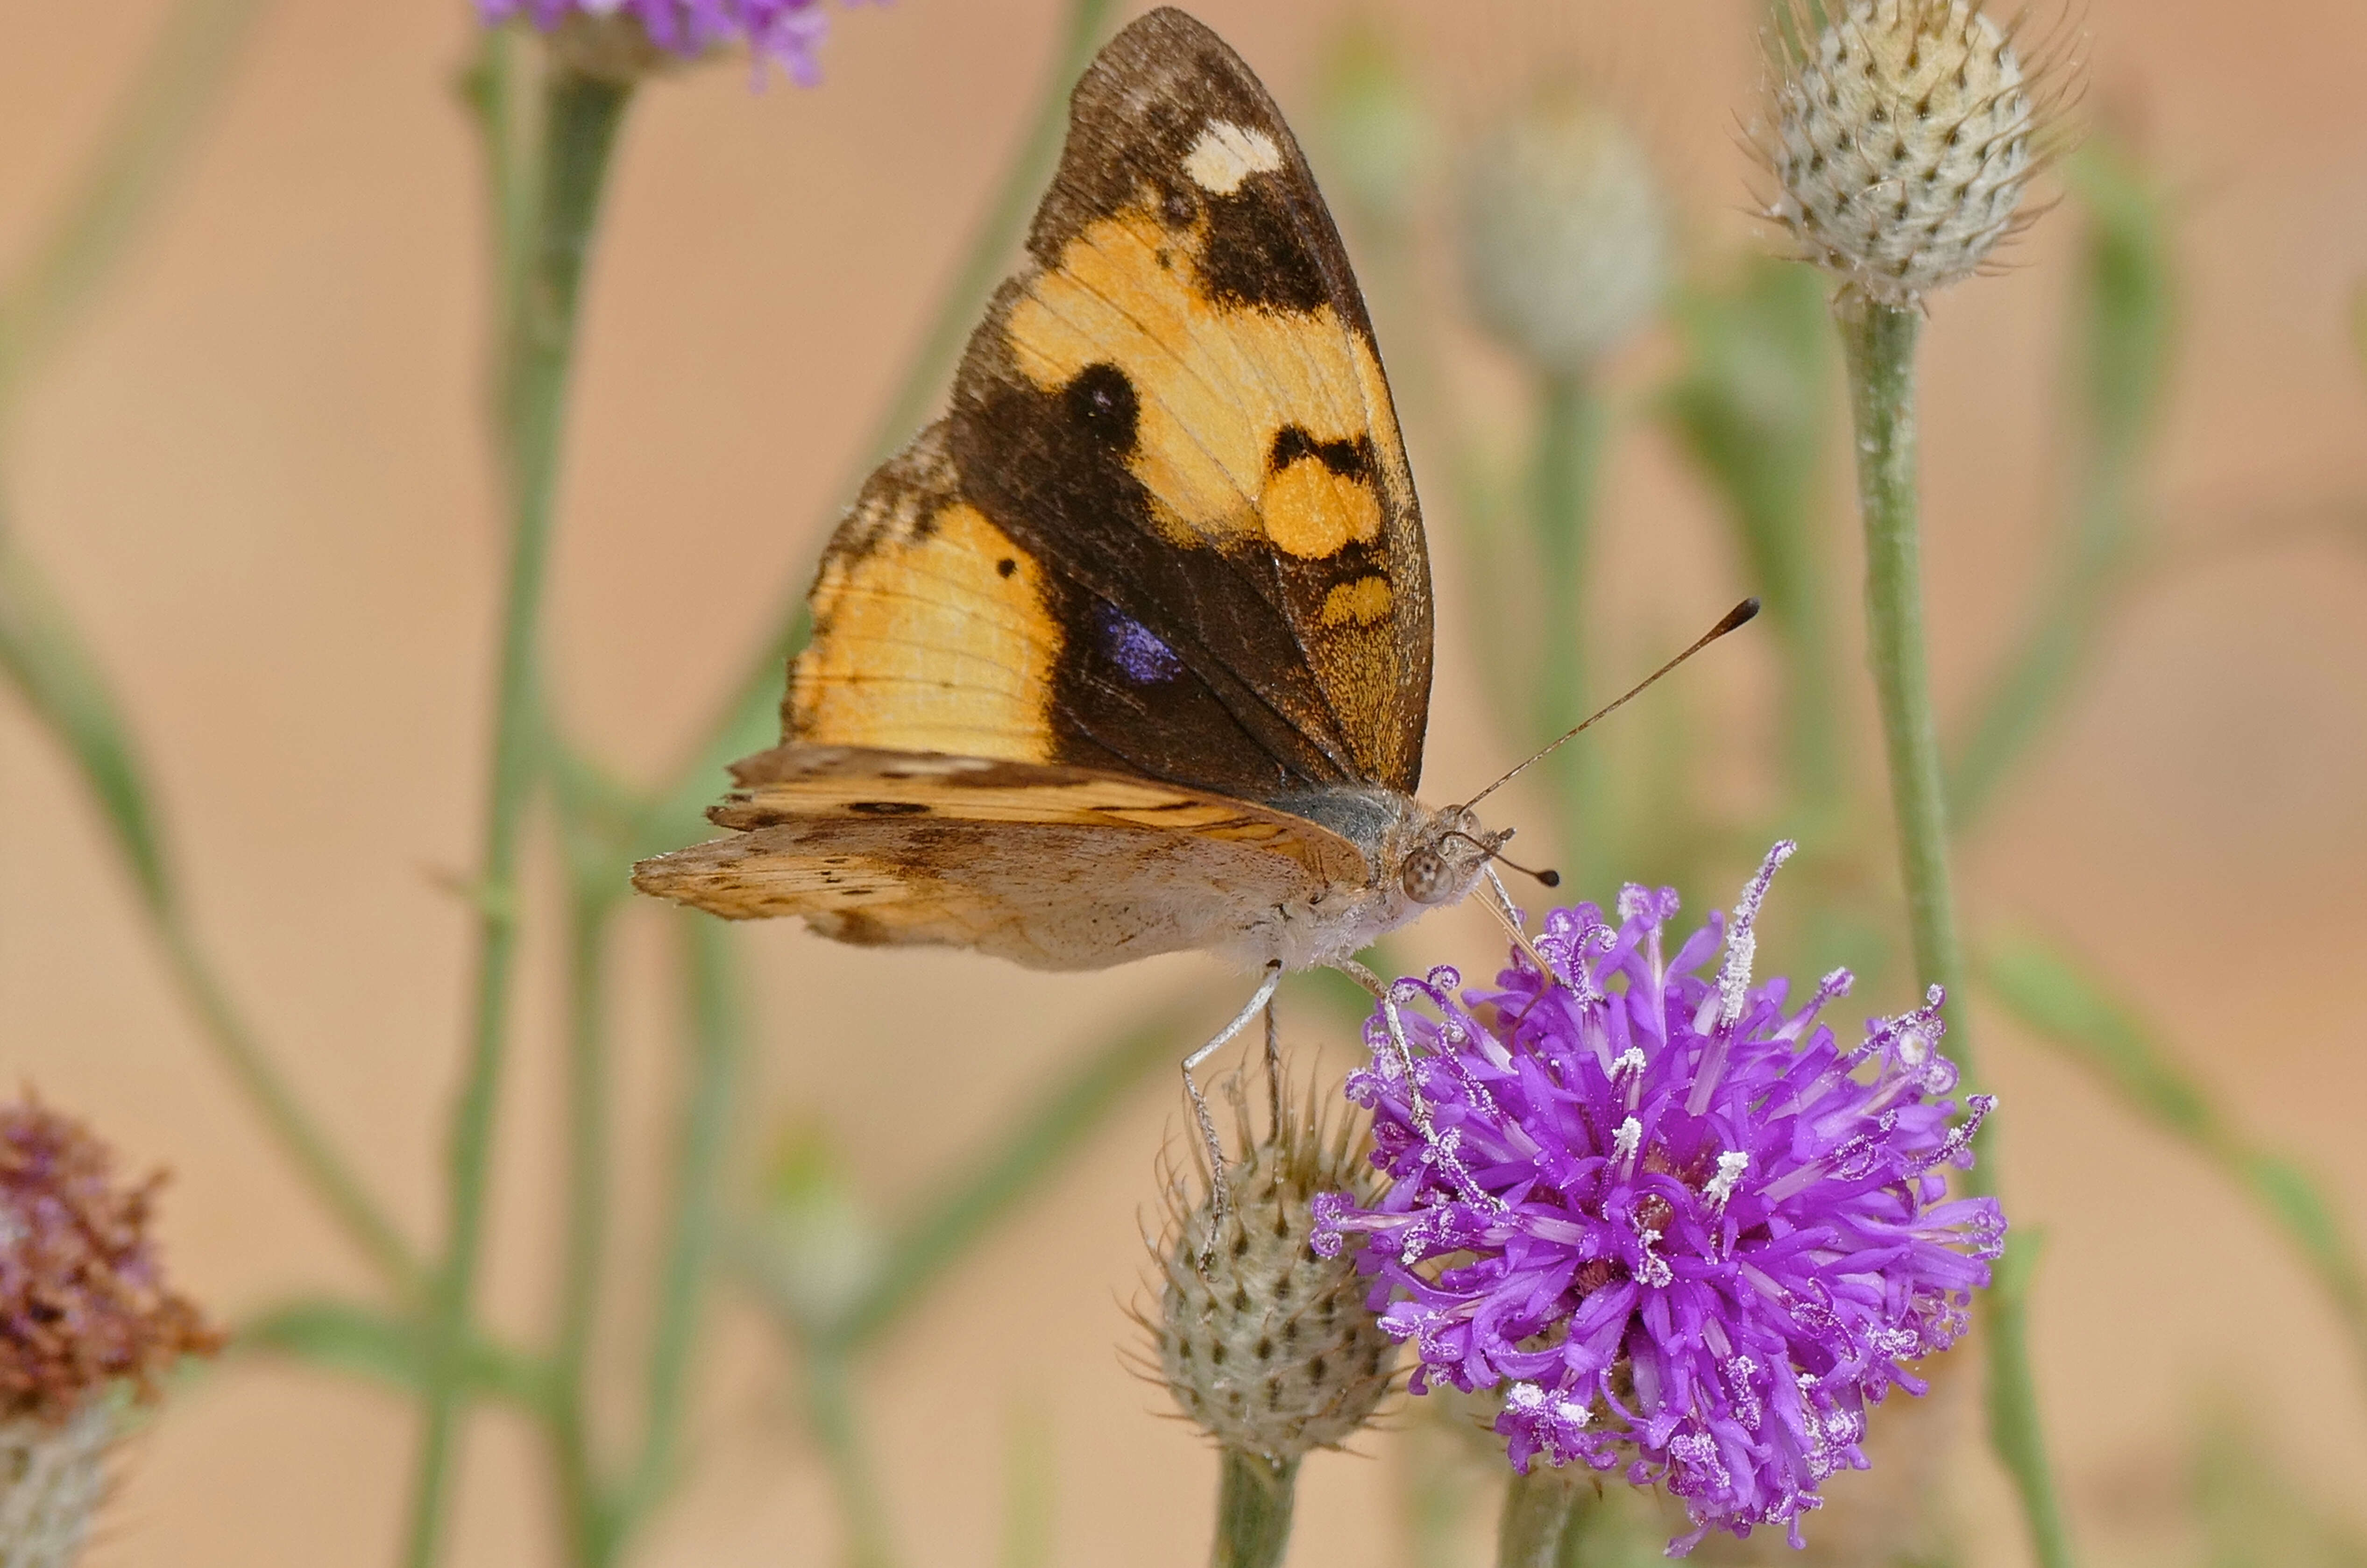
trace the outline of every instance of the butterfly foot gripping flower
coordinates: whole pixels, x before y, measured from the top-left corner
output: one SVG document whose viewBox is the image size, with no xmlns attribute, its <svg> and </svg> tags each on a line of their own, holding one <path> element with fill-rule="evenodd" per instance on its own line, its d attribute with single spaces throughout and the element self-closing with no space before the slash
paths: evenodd
<svg viewBox="0 0 2367 1568">
<path fill-rule="evenodd" d="M 629 83 L 678 62 L 696 60 L 728 44 L 742 44 L 761 61 L 772 62 L 802 86 L 820 80 L 817 53 L 829 28 L 819 0 L 477 0 L 479 14 L 489 26 L 522 16 L 550 39 L 555 52 L 569 68 L 596 79 Z"/>
<path fill-rule="evenodd" d="M 76 1123 L 31 1101 L 0 1108 L 0 1562 L 14 1568 L 63 1568 L 77 1558 L 106 1486 L 106 1456 L 124 1429 L 126 1398 L 153 1398 L 158 1377 L 187 1354 L 212 1354 L 221 1341 L 188 1301 L 164 1288 L 146 1225 L 156 1177 L 127 1189 L 115 1185 L 108 1149 Z"/>
<path fill-rule="evenodd" d="M 1761 151 L 1782 185 L 1770 214 L 1791 232 L 1807 258 L 1879 303 L 1903 306 L 1975 273 L 1999 242 L 2028 219 L 2019 209 L 2027 183 L 2057 142 L 2063 84 L 2072 73 L 2061 51 L 2047 47 L 2025 62 L 2012 35 L 1965 0 L 1852 0 L 1813 16 L 1804 0 L 1791 0 L 1775 32 L 1772 129 L 1761 133 Z"/>
<path fill-rule="evenodd" d="M 1949 1347 L 1967 1328 L 1971 1295 L 2001 1251 L 2005 1222 L 1994 1199 L 1948 1199 L 1943 1168 L 1970 1165 L 1970 1136 L 1993 1102 L 1975 1095 L 1956 1120 L 1936 987 L 1921 1009 L 1871 1023 L 1863 1042 L 1845 1050 L 1818 1016 L 1851 984 L 1836 971 L 1795 1005 L 1786 981 L 1753 982 L 1753 926 L 1769 882 L 1793 846 L 1772 851 L 1734 910 L 1671 945 L 1674 891 L 1627 887 L 1611 915 L 1591 903 L 1552 911 L 1535 945 L 1552 975 L 1517 960 L 1493 990 L 1462 991 L 1451 969 L 1414 983 L 1439 1015 L 1408 1015 L 1421 1099 L 1465 1169 L 1448 1174 L 1413 1129 L 1405 1068 L 1375 1027 L 1373 1064 L 1350 1078 L 1350 1096 L 1374 1110 L 1376 1161 L 1392 1183 L 1377 1202 L 1338 1194 L 1317 1200 L 1318 1250 L 1360 1237 L 1385 1328 L 1416 1346 L 1412 1388 L 1501 1389 L 1501 1436 L 1516 1468 L 1578 1463 L 1663 1487 L 1684 1503 L 1695 1528 L 1670 1548 L 1682 1553 L 1711 1529 L 1784 1524 L 1794 1544 L 1827 1476 L 1866 1464 L 1860 1447 L 1867 1403 L 1925 1387 L 1903 1364 Z"/>
<path fill-rule="evenodd" d="M 1314 1449 L 1336 1447 L 1363 1426 L 1391 1385 L 1399 1348 L 1366 1303 L 1368 1286 L 1339 1246 L 1315 1250 L 1313 1204 L 1325 1193 L 1370 1196 L 1373 1175 L 1352 1120 L 1328 1126 L 1311 1093 L 1294 1091 L 1268 1056 L 1269 1131 L 1253 1140 L 1243 1085 L 1238 1076 L 1227 1085 L 1236 1111 L 1240 1153 L 1228 1172 L 1231 1200 L 1204 1272 L 1200 1259 L 1212 1218 L 1206 1181 L 1196 1199 L 1177 1174 L 1167 1180 L 1163 1236 L 1151 1245 L 1161 1285 L 1159 1315 L 1138 1314 L 1157 1351 L 1157 1371 L 1185 1416 L 1231 1450 L 1289 1465 Z"/>
</svg>

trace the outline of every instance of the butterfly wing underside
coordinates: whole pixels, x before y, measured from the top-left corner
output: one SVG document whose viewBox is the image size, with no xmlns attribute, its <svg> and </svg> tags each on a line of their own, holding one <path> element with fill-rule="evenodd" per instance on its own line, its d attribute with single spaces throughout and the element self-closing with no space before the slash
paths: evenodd
<svg viewBox="0 0 2367 1568">
<path fill-rule="evenodd" d="M 640 889 L 732 918 L 800 915 L 821 934 L 861 945 L 937 944 L 969 948 L 1041 969 L 1090 969 L 1168 951 L 1219 947 L 1240 932 L 1243 914 L 1308 898 L 1336 880 L 1362 881 L 1369 871 L 1347 840 L 1288 814 L 1129 777 L 1062 767 L 791 743 L 734 765 L 739 787 L 709 814 L 731 835 L 643 863 L 635 874 Z"/>
</svg>

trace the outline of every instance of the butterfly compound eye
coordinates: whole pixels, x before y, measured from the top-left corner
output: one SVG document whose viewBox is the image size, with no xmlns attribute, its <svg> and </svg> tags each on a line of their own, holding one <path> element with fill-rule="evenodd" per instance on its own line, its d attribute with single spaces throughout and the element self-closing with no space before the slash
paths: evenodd
<svg viewBox="0 0 2367 1568">
<path fill-rule="evenodd" d="M 1420 903 L 1430 904 L 1444 902 L 1454 892 L 1454 877 L 1444 858 L 1433 848 L 1424 846 L 1416 849 L 1407 857 L 1400 872 L 1401 888 L 1408 897 Z"/>
</svg>

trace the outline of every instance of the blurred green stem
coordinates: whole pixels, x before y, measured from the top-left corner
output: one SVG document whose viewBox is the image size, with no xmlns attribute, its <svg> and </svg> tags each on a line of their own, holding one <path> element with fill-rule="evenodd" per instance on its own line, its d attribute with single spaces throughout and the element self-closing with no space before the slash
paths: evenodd
<svg viewBox="0 0 2367 1568">
<path fill-rule="evenodd" d="M 620 1505 L 620 1532 L 638 1525 L 676 1477 L 693 1352 L 719 1228 L 720 1187 L 733 1100 L 746 1031 L 745 1007 L 730 926 L 702 914 L 680 915 L 690 1054 L 680 1130 L 674 1148 L 670 1210 L 665 1220 L 646 1378 L 642 1448 Z"/>
<path fill-rule="evenodd" d="M 2257 1203 L 2294 1248 L 2334 1309 L 2363 1383 L 2367 1383 L 2367 1271 L 2317 1179 L 2276 1150 L 2248 1135 L 2225 1114 L 2216 1096 L 2189 1074 L 2161 1045 L 2157 1028 L 2059 954 L 2029 937 L 2005 940 L 1984 956 L 1981 977 L 2014 1017 L 2043 1039 L 2067 1050 L 2130 1105 L 2213 1165 Z"/>
<path fill-rule="evenodd" d="M 2127 154 L 2101 138 L 2071 162 L 2073 191 L 2087 214 L 2069 380 L 2078 417 L 2072 424 L 2072 500 L 2054 580 L 2036 607 L 2029 631 L 1984 695 L 1950 777 L 1948 796 L 1954 831 L 1965 833 L 2065 701 L 2128 576 L 2137 552 L 2140 496 L 2169 359 L 2172 324 L 2169 253 L 2161 199 Z"/>
<path fill-rule="evenodd" d="M 850 1369 L 842 1355 L 825 1346 L 816 1346 L 809 1356 L 806 1371 L 809 1426 L 822 1449 L 838 1494 L 847 1568 L 894 1568 L 896 1562 L 875 1467 L 864 1443 L 855 1407 L 847 1382 Z"/>
<path fill-rule="evenodd" d="M 428 1388 L 404 1562 L 425 1568 L 440 1555 L 463 1392 L 461 1359 L 481 1255 L 495 1110 L 506 1040 L 517 934 L 517 858 L 541 738 L 536 690 L 537 647 L 580 286 L 595 224 L 611 149 L 630 96 L 629 88 L 561 72 L 547 83 L 542 154 L 546 161 L 529 272 L 511 347 L 516 369 L 505 412 L 515 420 L 509 449 L 513 512 L 502 620 L 484 855 L 478 887 L 479 955 L 469 1054 L 449 1131 L 447 1239 L 428 1318 Z"/>
<path fill-rule="evenodd" d="M 610 1560 L 614 1520 L 600 1480 L 588 1406 L 588 1381 L 608 1221 L 611 1103 L 606 971 L 614 896 L 578 885 L 569 909 L 565 1142 L 565 1232 L 554 1343 L 550 1424 L 561 1514 L 571 1562 L 586 1568 Z"/>
<path fill-rule="evenodd" d="M 1212 1568 L 1273 1568 L 1284 1559 L 1292 1526 L 1298 1460 L 1274 1459 L 1229 1448 L 1221 1449 L 1217 1525 L 1209 1560 Z"/>
<path fill-rule="evenodd" d="M 1922 622 L 1915 375 L 1920 311 L 1875 303 L 1851 290 L 1834 304 L 1852 391 L 1861 514 L 1865 540 L 1868 649 L 1883 724 L 1916 972 L 1922 982 L 1945 987 L 1949 1008 L 1949 1046 L 1969 1092 L 1980 1083 L 1965 1018 L 1962 955 L 1950 882 L 1946 809 Z M 1999 1290 L 1986 1295 L 1992 1443 L 2016 1484 L 2041 1568 L 2070 1568 L 2072 1554 L 2043 1438 L 2020 1294 Z M 1990 1129 L 1986 1126 L 1975 1144 L 1980 1157 L 1965 1186 L 1973 1194 L 1994 1192 L 1997 1179 Z"/>
<path fill-rule="evenodd" d="M 265 0 L 183 0 L 172 9 L 130 83 L 117 99 L 96 149 L 73 179 L 67 202 L 33 248 L 31 259 L 0 294 L 0 410 L 13 405 L 23 385 L 66 333 L 140 223 L 152 212 L 176 165 L 198 143 L 198 130 L 229 76 Z"/>
<path fill-rule="evenodd" d="M 1070 0 L 1060 54 L 1022 145 L 971 243 L 956 279 L 946 292 L 855 473 L 842 485 L 832 505 L 841 506 L 875 466 L 917 434 L 951 374 L 980 312 L 1006 270 L 1036 202 L 1055 166 L 1064 134 L 1069 93 L 1093 55 L 1113 0 Z M 776 742 L 783 665 L 807 639 L 806 582 L 799 578 L 776 632 L 754 659 L 704 738 L 660 793 L 636 840 L 636 854 L 661 853 L 705 833 L 704 811 L 714 796 L 726 764 Z"/>
<path fill-rule="evenodd" d="M 1573 1475 L 1563 1469 L 1540 1463 L 1526 1474 L 1513 1473 L 1506 1489 L 1499 1529 L 1497 1568 L 1560 1568 L 1580 1486 L 1591 1483 L 1586 1474 Z"/>
<path fill-rule="evenodd" d="M 405 1303 L 415 1300 L 424 1279 L 421 1266 L 399 1230 L 303 1107 L 239 1009 L 197 934 L 173 879 L 162 823 L 123 712 L 80 635 L 30 561 L 0 526 L 0 669 L 79 769 L 127 870 L 135 896 L 203 1038 L 294 1169 L 376 1270 L 391 1294 Z"/>
<path fill-rule="evenodd" d="M 291 1165 L 399 1300 L 413 1299 L 423 1273 L 406 1240 L 300 1105 L 237 1007 L 196 933 L 172 882 L 160 818 L 121 710 L 78 632 L 29 560 L 0 531 L 0 667 L 81 770 L 131 875 L 138 899 L 202 1034 Z M 183 0 L 172 10 L 58 212 L 34 244 L 30 261 L 0 290 L 0 413 L 14 405 L 24 386 L 82 314 L 108 271 L 164 192 L 176 165 L 198 142 L 197 128 L 216 100 L 263 6 L 262 0 Z"/>
<path fill-rule="evenodd" d="M 1542 378 L 1531 497 L 1533 526 L 1541 570 L 1544 613 L 1532 665 L 1535 744 L 1543 745 L 1585 718 L 1590 693 L 1587 641 L 1592 631 L 1586 603 L 1591 579 L 1590 553 L 1598 479 L 1607 424 L 1603 405 L 1585 376 L 1556 372 Z M 1558 868 L 1566 882 L 1580 885 L 1605 872 L 1597 851 L 1606 835 L 1596 830 L 1607 802 L 1601 784 L 1605 773 L 1599 746 L 1580 743 L 1546 764 L 1557 784 L 1565 864 Z"/>
<path fill-rule="evenodd" d="M 1159 1009 L 1074 1068 L 1033 1110 L 1008 1122 L 1006 1136 L 957 1176 L 937 1186 L 946 1196 L 900 1227 L 872 1285 L 836 1324 L 826 1326 L 832 1340 L 848 1353 L 876 1342 L 922 1298 L 930 1285 L 969 1251 L 994 1223 L 1038 1187 L 1050 1172 L 1095 1128 L 1122 1094 L 1157 1067 L 1180 1060 L 1184 1019 L 1196 1015 L 1197 1009 L 1173 1004 Z"/>
</svg>

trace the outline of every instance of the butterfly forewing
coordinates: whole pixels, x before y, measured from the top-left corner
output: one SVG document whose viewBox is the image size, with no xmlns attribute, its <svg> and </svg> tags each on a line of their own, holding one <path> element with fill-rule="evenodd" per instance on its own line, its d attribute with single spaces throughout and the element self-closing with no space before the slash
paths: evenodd
<svg viewBox="0 0 2367 1568">
<path fill-rule="evenodd" d="M 1179 12 L 1148 15 L 1114 40 L 1078 85 L 1063 163 L 1030 233 L 1030 265 L 1004 287 L 971 343 L 957 384 L 949 439 L 965 496 L 1044 565 L 1056 618 L 1071 634 L 1052 682 L 1059 754 L 1270 801 L 1305 784 L 1368 780 L 1410 792 L 1418 779 L 1432 663 L 1431 589 L 1419 514 L 1386 381 L 1339 238 L 1292 135 L 1255 76 L 1218 38 Z"/>
</svg>

